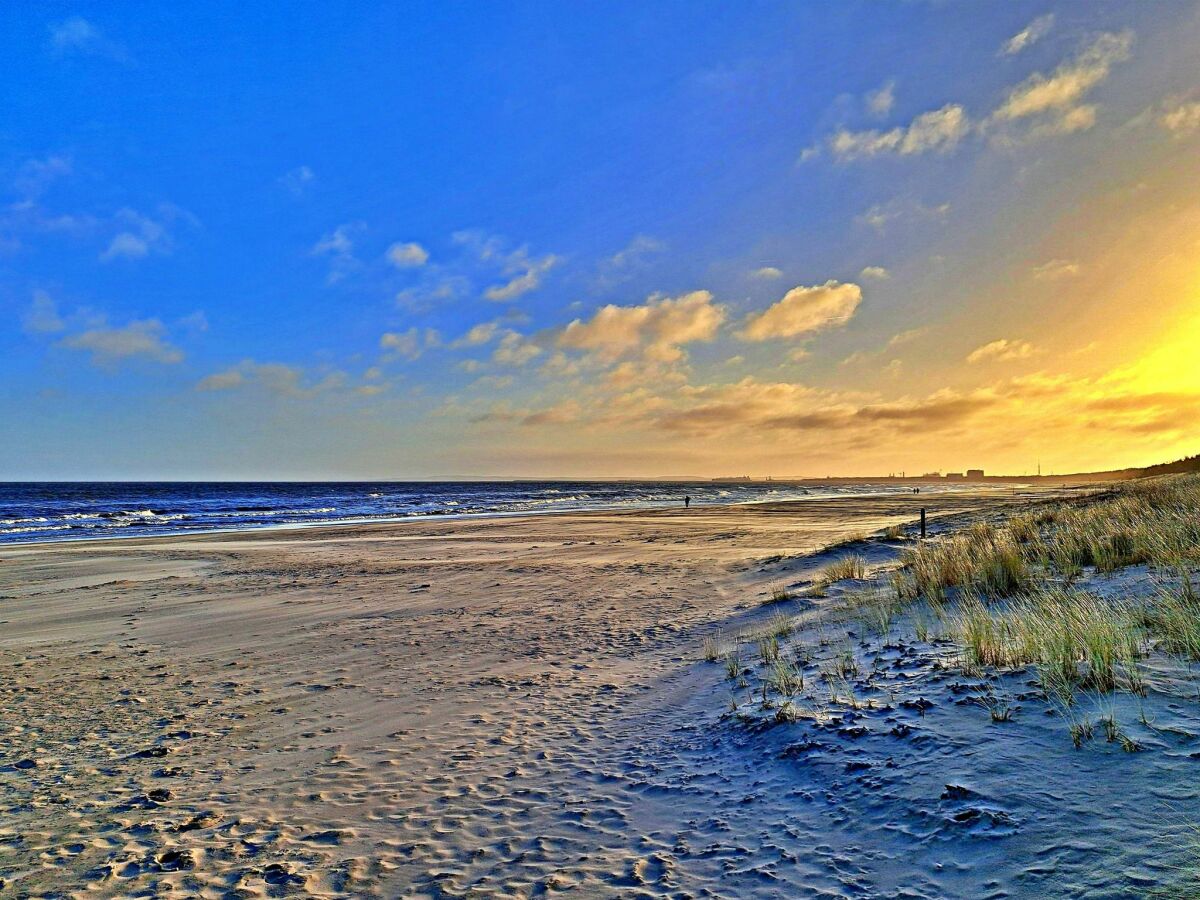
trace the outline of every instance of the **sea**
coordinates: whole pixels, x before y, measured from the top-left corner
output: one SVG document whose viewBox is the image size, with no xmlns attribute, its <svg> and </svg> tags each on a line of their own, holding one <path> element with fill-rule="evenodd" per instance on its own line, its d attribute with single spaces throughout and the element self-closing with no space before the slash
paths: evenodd
<svg viewBox="0 0 1200 900">
<path fill-rule="evenodd" d="M 688 496 L 694 506 L 762 502 L 847 495 L 909 493 L 912 488 L 894 484 L 851 484 L 812 486 L 766 481 L 497 481 L 373 482 L 54 482 L 0 483 L 0 544 L 240 530 L 270 527 L 403 520 L 433 517 L 493 516 L 601 509 L 643 509 L 681 505 Z M 923 486 L 922 491 L 954 488 Z"/>
</svg>

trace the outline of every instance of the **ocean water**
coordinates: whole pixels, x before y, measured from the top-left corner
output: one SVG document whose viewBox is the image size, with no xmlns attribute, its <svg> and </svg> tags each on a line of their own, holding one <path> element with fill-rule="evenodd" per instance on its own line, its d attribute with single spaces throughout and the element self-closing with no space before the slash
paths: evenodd
<svg viewBox="0 0 1200 900">
<path fill-rule="evenodd" d="M 849 494 L 908 492 L 911 488 L 894 485 L 803 486 L 781 482 L 590 482 L 586 481 L 472 482 L 260 482 L 94 482 L 0 483 L 0 544 L 257 528 L 268 526 L 407 519 L 418 517 L 512 514 L 588 509 L 651 508 L 681 503 L 687 494 L 695 505 L 742 503 Z"/>
</svg>

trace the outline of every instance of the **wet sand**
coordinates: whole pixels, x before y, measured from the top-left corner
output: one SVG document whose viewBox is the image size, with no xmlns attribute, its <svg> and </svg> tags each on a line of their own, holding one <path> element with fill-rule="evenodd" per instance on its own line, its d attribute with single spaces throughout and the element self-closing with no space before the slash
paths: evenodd
<svg viewBox="0 0 1200 900">
<path fill-rule="evenodd" d="M 915 519 L 919 505 L 930 505 L 933 523 L 1028 502 L 1008 493 L 987 496 L 855 498 L 725 508 L 551 515 L 13 547 L 0 549 L 0 688 L 5 696 L 0 767 L 0 877 L 15 895 L 286 896 L 526 896 L 574 888 L 583 896 L 891 896 L 917 878 L 885 816 L 860 825 L 812 790 L 815 769 L 796 774 L 795 762 L 720 718 L 730 690 L 698 654 L 704 636 L 762 614 L 765 595 L 816 562 L 804 556 L 840 539 Z M 929 896 L 986 880 L 983 869 L 958 882 L 938 880 L 933 859 L 921 858 Z"/>
</svg>

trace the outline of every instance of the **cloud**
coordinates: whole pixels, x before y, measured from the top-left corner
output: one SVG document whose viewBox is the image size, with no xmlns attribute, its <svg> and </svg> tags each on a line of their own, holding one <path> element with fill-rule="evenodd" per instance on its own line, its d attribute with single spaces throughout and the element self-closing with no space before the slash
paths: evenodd
<svg viewBox="0 0 1200 900">
<path fill-rule="evenodd" d="M 135 320 L 122 327 L 96 327 L 69 336 L 60 341 L 60 346 L 91 353 L 91 363 L 104 367 L 111 367 L 125 360 L 142 359 L 165 364 L 179 363 L 183 358 L 183 353 L 165 340 L 166 329 L 158 319 Z"/>
<path fill-rule="evenodd" d="M 1050 75 L 1035 73 L 1010 91 L 1003 103 L 992 114 L 992 121 L 1009 122 L 1034 117 L 1052 116 L 1057 118 L 1057 134 L 1090 127 L 1094 119 L 1094 108 L 1081 106 L 1080 101 L 1093 89 L 1108 77 L 1114 65 L 1129 58 L 1133 40 L 1132 32 L 1117 33 L 1104 33 L 1072 59 L 1062 64 Z"/>
<path fill-rule="evenodd" d="M 509 280 L 486 289 L 483 296 L 487 300 L 502 302 L 513 300 L 540 287 L 543 276 L 563 261 L 556 254 L 548 254 L 538 257 L 531 256 L 526 245 L 511 251 L 507 250 L 503 239 L 472 228 L 452 234 L 452 240 L 472 251 L 481 262 L 499 266 L 503 275 L 508 276 Z"/>
<path fill-rule="evenodd" d="M 611 362 L 628 355 L 641 355 L 659 362 L 673 362 L 684 358 L 683 345 L 700 341 L 711 341 L 726 318 L 726 308 L 714 302 L 711 292 L 700 290 L 674 298 L 651 298 L 645 304 L 637 306 L 604 305 L 588 320 L 575 319 L 565 328 L 558 338 L 559 347 L 587 351 L 603 361 Z"/>
<path fill-rule="evenodd" d="M 361 264 L 354 253 L 356 236 L 366 230 L 366 225 L 360 221 L 340 225 L 324 235 L 313 246 L 310 251 L 311 256 L 328 258 L 330 267 L 326 280 L 328 284 L 336 283 L 354 271 L 360 268 Z"/>
<path fill-rule="evenodd" d="M 749 376 L 736 383 L 687 388 L 679 392 L 683 399 L 683 405 L 653 409 L 649 423 L 663 430 L 707 437 L 729 431 L 764 432 L 825 432 L 872 440 L 889 433 L 922 433 L 944 431 L 960 427 L 976 415 L 998 406 L 1004 399 L 989 389 L 966 394 L 944 389 L 918 399 L 906 398 L 884 401 L 851 394 L 832 392 L 794 383 L 761 381 Z"/>
<path fill-rule="evenodd" d="M 208 375 L 195 384 L 198 391 L 223 391 L 244 388 L 256 388 L 277 396 L 293 398 L 306 398 L 329 392 L 349 388 L 348 379 L 344 372 L 333 370 L 320 375 L 308 375 L 302 367 L 279 363 L 261 363 L 248 359 L 226 370 Z M 369 396 L 386 389 L 386 385 L 362 385 L 353 389 L 357 393 Z"/>
<path fill-rule="evenodd" d="M 178 320 L 177 324 L 195 333 L 203 333 L 207 331 L 209 327 L 209 323 L 207 317 L 204 312 L 198 310 Z"/>
<path fill-rule="evenodd" d="M 123 46 L 104 35 L 100 29 L 83 17 L 73 16 L 50 27 L 50 43 L 52 51 L 57 55 L 81 54 L 107 57 L 118 62 L 128 62 L 128 54 Z"/>
<path fill-rule="evenodd" d="M 579 420 L 582 410 L 580 404 L 573 400 L 566 400 L 545 409 L 524 416 L 521 420 L 521 424 L 528 427 L 535 426 L 569 424 Z"/>
<path fill-rule="evenodd" d="M 144 238 L 128 232 L 122 232 L 113 237 L 107 248 L 100 256 L 101 260 L 108 261 L 121 257 L 132 259 L 146 257 L 150 251 L 150 242 Z"/>
<path fill-rule="evenodd" d="M 499 364 L 520 367 L 528 363 L 542 352 L 542 348 L 519 333 L 511 330 L 503 335 L 492 355 L 492 361 Z"/>
<path fill-rule="evenodd" d="M 948 104 L 939 109 L 924 113 L 915 118 L 906 126 L 898 126 L 887 131 L 871 130 L 853 132 L 846 129 L 839 130 L 829 140 L 830 149 L 839 160 L 848 161 L 885 154 L 914 155 L 930 152 L 947 152 L 953 149 L 970 130 L 970 121 L 963 107 L 958 104 Z"/>
<path fill-rule="evenodd" d="M 843 324 L 852 317 L 862 299 L 861 288 L 856 284 L 829 280 L 825 284 L 808 287 L 798 286 L 787 292 L 783 298 L 762 312 L 748 316 L 738 337 L 751 342 L 801 336 Z"/>
<path fill-rule="evenodd" d="M 1055 18 L 1054 14 L 1050 13 L 1035 18 L 1030 24 L 1007 40 L 1001 47 L 999 51 L 1001 55 L 1010 56 L 1018 54 L 1043 38 L 1050 31 L 1054 24 Z"/>
<path fill-rule="evenodd" d="M 649 256 L 663 252 L 666 248 L 666 244 L 662 241 L 647 235 L 636 235 L 626 247 L 611 256 L 606 262 L 609 267 L 619 269 L 639 265 Z"/>
<path fill-rule="evenodd" d="M 415 326 L 403 332 L 392 332 L 384 333 L 380 339 L 380 347 L 389 351 L 392 358 L 399 358 L 409 361 L 414 361 L 422 355 L 426 349 L 438 346 L 442 340 L 436 330 L 427 328 L 423 332 Z"/>
<path fill-rule="evenodd" d="M 881 266 L 866 266 L 860 272 L 860 277 L 865 279 L 882 280 L 886 280 L 890 278 L 890 274 L 889 270 Z"/>
<path fill-rule="evenodd" d="M 1010 90 L 1002 103 L 986 118 L 974 121 L 961 104 L 951 103 L 917 116 L 906 125 L 899 125 L 887 130 L 873 129 L 853 131 L 843 127 L 828 137 L 827 144 L 834 157 L 843 162 L 886 155 L 912 156 L 932 152 L 946 153 L 954 149 L 970 133 L 992 131 L 992 141 L 999 145 L 1016 142 L 1012 129 L 1017 122 L 1027 126 L 1023 138 L 1068 134 L 1091 129 L 1096 121 L 1096 107 L 1082 102 L 1088 93 L 1108 77 L 1114 65 L 1129 58 L 1134 35 L 1127 31 L 1119 33 L 1104 33 L 1049 75 L 1036 73 Z M 1034 30 L 1019 44 L 1026 46 L 1041 35 Z M 802 157 L 802 161 L 812 155 L 809 149 Z"/>
<path fill-rule="evenodd" d="M 873 116 L 882 117 L 891 112 L 895 102 L 895 81 L 890 81 L 874 91 L 868 93 L 865 98 L 867 109 Z"/>
<path fill-rule="evenodd" d="M 998 339 L 977 348 L 966 357 L 967 363 L 974 364 L 988 362 L 996 362 L 1011 361 L 1029 358 L 1037 351 L 1028 341 L 1019 340 Z"/>
<path fill-rule="evenodd" d="M 476 324 L 463 335 L 450 344 L 450 348 L 476 347 L 488 343 L 495 337 L 498 329 L 498 323 L 494 321 Z"/>
<path fill-rule="evenodd" d="M 391 264 L 397 268 L 414 268 L 422 266 L 429 260 L 429 252 L 419 244 L 414 242 L 402 243 L 397 242 L 391 245 L 386 252 L 387 258 Z"/>
<path fill-rule="evenodd" d="M 1082 270 L 1079 262 L 1063 259 L 1054 259 L 1034 267 L 1032 271 L 1033 277 L 1038 280 L 1059 280 L 1078 276 Z"/>
<path fill-rule="evenodd" d="M 50 295 L 44 291 L 38 290 L 34 292 L 32 304 L 23 319 L 23 328 L 26 333 L 33 334 L 46 334 L 64 331 L 67 325 L 59 314 L 56 303 Z"/>
<path fill-rule="evenodd" d="M 17 192 L 27 199 L 32 199 L 40 196 L 50 184 L 59 179 L 71 175 L 73 171 L 73 164 L 69 158 L 61 156 L 52 156 L 42 159 L 31 159 L 23 164 L 14 180 L 13 185 Z"/>
<path fill-rule="evenodd" d="M 315 179 L 315 174 L 312 169 L 305 165 L 301 165 L 289 171 L 278 179 L 278 183 L 294 196 L 302 196 Z"/>
<path fill-rule="evenodd" d="M 538 288 L 541 282 L 541 277 L 560 262 L 560 258 L 552 254 L 536 259 L 526 258 L 523 251 L 518 251 L 519 259 L 506 268 L 506 273 L 517 272 L 508 282 L 488 288 L 483 295 L 490 301 L 502 302 L 515 299 Z"/>
<path fill-rule="evenodd" d="M 115 218 L 122 230 L 111 238 L 107 247 L 100 255 L 100 261 L 109 262 L 118 259 L 141 259 L 152 254 L 165 255 L 174 251 L 174 240 L 168 227 L 181 220 L 195 226 L 199 224 L 194 216 L 178 207 L 168 204 L 161 204 L 157 210 L 157 219 L 125 207 L 118 211 Z"/>
<path fill-rule="evenodd" d="M 1160 126 L 1175 136 L 1180 137 L 1189 135 L 1200 129 L 1200 101 L 1171 103 L 1160 115 L 1157 120 Z"/>
<path fill-rule="evenodd" d="M 782 270 L 773 266 L 765 266 L 754 270 L 750 273 L 750 277 L 761 280 L 772 280 L 780 278 L 783 276 Z"/>
<path fill-rule="evenodd" d="M 855 218 L 856 222 L 872 227 L 882 234 L 891 223 L 900 221 L 923 220 L 942 220 L 952 208 L 948 202 L 930 208 L 920 203 L 897 198 L 886 203 L 874 205 Z"/>
<path fill-rule="evenodd" d="M 925 334 L 929 329 L 925 327 L 909 329 L 896 334 L 887 343 L 886 348 L 890 349 L 908 343 Z"/>
</svg>

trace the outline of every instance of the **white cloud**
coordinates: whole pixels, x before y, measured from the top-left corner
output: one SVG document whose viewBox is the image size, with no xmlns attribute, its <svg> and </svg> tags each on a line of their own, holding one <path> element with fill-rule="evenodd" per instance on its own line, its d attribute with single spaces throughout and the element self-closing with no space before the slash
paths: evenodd
<svg viewBox="0 0 1200 900">
<path fill-rule="evenodd" d="M 625 247 L 598 263 L 594 289 L 598 291 L 607 291 L 628 280 L 637 272 L 645 268 L 653 257 L 665 251 L 667 246 L 662 240 L 639 233 Z"/>
<path fill-rule="evenodd" d="M 895 81 L 890 81 L 874 91 L 868 93 L 865 98 L 868 111 L 874 116 L 882 117 L 891 112 L 895 102 Z"/>
<path fill-rule="evenodd" d="M 672 362 L 682 359 L 685 354 L 681 348 L 688 343 L 712 340 L 726 317 L 725 307 L 714 303 L 711 292 L 700 290 L 674 298 L 651 298 L 644 304 L 636 306 L 604 305 L 588 320 L 576 319 L 567 326 L 558 338 L 558 344 L 564 348 L 588 351 L 602 361 L 614 361 L 623 356 L 640 354 L 659 362 Z"/>
<path fill-rule="evenodd" d="M 89 21 L 78 16 L 74 16 L 50 27 L 50 40 L 51 48 L 56 55 L 65 55 L 74 53 L 107 57 L 117 62 L 128 62 L 128 56 L 124 48 L 118 43 L 108 38 L 102 31 Z"/>
<path fill-rule="evenodd" d="M 992 132 L 992 142 L 998 145 L 1013 144 L 1017 139 L 1069 134 L 1090 129 L 1096 121 L 1096 106 L 1082 103 L 1088 93 L 1108 77 L 1114 65 L 1129 58 L 1133 40 L 1132 32 L 1104 33 L 1049 75 L 1036 73 L 1011 89 L 1002 103 L 988 117 L 974 121 L 961 104 L 949 103 L 938 109 L 921 114 L 906 125 L 899 125 L 887 130 L 874 129 L 854 131 L 842 127 L 828 138 L 827 143 L 832 155 L 843 162 L 886 155 L 904 156 L 952 151 L 968 134 Z M 1042 35 L 1037 29 L 1049 26 L 1036 20 L 1028 34 L 1024 33 L 1013 38 L 1022 48 Z M 1013 133 L 1017 122 L 1024 125 L 1024 133 Z M 814 154 L 806 150 L 801 161 Z M 1186 124 L 1186 114 L 1179 121 Z"/>
<path fill-rule="evenodd" d="M 1035 73 L 1010 91 L 1005 100 L 994 112 L 992 118 L 998 122 L 1013 121 L 1036 116 L 1057 116 L 1060 122 L 1068 120 L 1065 130 L 1079 130 L 1088 117 L 1087 113 L 1079 113 L 1080 101 L 1093 89 L 1108 77 L 1114 65 L 1129 58 L 1133 40 L 1132 32 L 1102 34 L 1074 58 L 1062 64 L 1050 75 Z M 1072 119 L 1075 127 L 1069 126 Z M 1094 121 L 1094 110 L 1090 116 Z"/>
<path fill-rule="evenodd" d="M 480 346 L 489 342 L 495 337 L 498 329 L 498 323 L 494 321 L 476 324 L 463 335 L 450 344 L 451 348 L 456 348 Z"/>
<path fill-rule="evenodd" d="M 619 269 L 641 264 L 649 256 L 666 250 L 666 244 L 660 240 L 647 235 L 636 235 L 626 247 L 611 256 L 607 261 L 608 266 Z"/>
<path fill-rule="evenodd" d="M 365 230 L 366 226 L 361 221 L 338 225 L 334 230 L 323 235 L 310 250 L 311 255 L 329 259 L 330 270 L 325 281 L 330 284 L 336 283 L 361 266 L 354 252 L 356 236 Z"/>
<path fill-rule="evenodd" d="M 1000 48 L 1001 55 L 1011 56 L 1017 54 L 1031 46 L 1050 32 L 1055 20 L 1054 14 L 1050 13 L 1035 18 L 1030 24 L 1007 40 Z"/>
<path fill-rule="evenodd" d="M 892 222 L 907 220 L 940 220 L 945 218 L 951 208 L 949 203 L 944 203 L 934 207 L 929 207 L 922 204 L 898 198 L 887 203 L 874 205 L 855 218 L 856 222 L 872 227 L 882 234 Z"/>
<path fill-rule="evenodd" d="M 1195 102 L 1183 102 L 1172 104 L 1161 113 L 1157 120 L 1160 126 L 1172 134 L 1178 137 L 1189 135 L 1200 129 L 1200 101 Z"/>
<path fill-rule="evenodd" d="M 122 327 L 96 327 L 69 336 L 60 341 L 61 346 L 90 353 L 92 363 L 100 366 L 111 367 L 125 360 L 139 358 L 166 364 L 179 363 L 183 358 L 182 352 L 165 340 L 166 329 L 158 319 L 135 320 Z"/>
<path fill-rule="evenodd" d="M 69 158 L 61 156 L 51 156 L 44 159 L 30 159 L 22 165 L 13 183 L 14 188 L 23 196 L 28 199 L 39 197 L 50 184 L 58 179 L 72 174 L 73 166 Z"/>
<path fill-rule="evenodd" d="M 303 368 L 281 363 L 261 363 L 248 359 L 228 369 L 206 376 L 195 385 L 198 391 L 220 391 L 244 388 L 257 388 L 280 397 L 301 398 L 313 397 L 319 394 L 348 388 L 348 380 L 345 373 L 337 370 L 328 371 L 323 374 L 309 376 Z M 377 385 L 362 385 L 353 389 L 357 393 L 368 396 L 381 392 L 387 386 Z"/>
<path fill-rule="evenodd" d="M 1071 260 L 1061 259 L 1053 259 L 1034 267 L 1032 271 L 1033 277 L 1038 280 L 1057 280 L 1079 276 L 1081 270 L 1080 263 Z"/>
<path fill-rule="evenodd" d="M 914 340 L 927 332 L 928 328 L 923 327 L 906 330 L 895 335 L 889 340 L 886 346 L 888 349 L 903 345 Z"/>
<path fill-rule="evenodd" d="M 887 268 L 880 266 L 866 266 L 860 272 L 860 277 L 865 279 L 884 280 L 890 278 L 890 272 Z"/>
<path fill-rule="evenodd" d="M 23 320 L 23 327 L 26 332 L 32 334 L 48 334 L 62 331 L 66 328 L 66 324 L 59 314 L 56 303 L 50 295 L 44 291 L 38 290 L 34 292 L 32 303 Z"/>
<path fill-rule="evenodd" d="M 165 255 L 173 251 L 175 243 L 168 227 L 181 220 L 195 227 L 199 224 L 194 216 L 178 207 L 168 204 L 161 204 L 156 211 L 156 218 L 125 207 L 118 211 L 115 218 L 121 230 L 111 238 L 106 248 L 100 255 L 101 261 L 108 262 L 118 259 L 140 259 L 153 254 Z"/>
<path fill-rule="evenodd" d="M 782 270 L 773 266 L 765 266 L 754 270 L 750 273 L 750 277 L 762 280 L 772 280 L 780 278 L 783 276 Z"/>
<path fill-rule="evenodd" d="M 514 331 L 509 331 L 504 334 L 492 355 L 492 361 L 500 364 L 520 367 L 529 362 L 541 353 L 542 349 L 524 336 Z"/>
<path fill-rule="evenodd" d="M 977 348 L 968 355 L 966 359 L 969 364 L 1011 361 L 1029 358 L 1036 352 L 1035 347 L 1027 341 L 1019 340 L 998 339 Z"/>
<path fill-rule="evenodd" d="M 802 336 L 843 324 L 853 316 L 862 299 L 861 288 L 856 284 L 829 280 L 824 285 L 798 286 L 787 292 L 783 298 L 762 312 L 748 316 L 738 337 L 750 341 L 761 341 Z"/>
<path fill-rule="evenodd" d="M 178 320 L 177 324 L 195 333 L 203 333 L 207 331 L 209 327 L 209 323 L 207 317 L 203 311 L 198 310 Z"/>
<path fill-rule="evenodd" d="M 289 171 L 278 179 L 279 184 L 292 194 L 298 197 L 304 194 L 307 189 L 315 179 L 315 174 L 311 168 L 305 165 L 301 165 Z"/>
<path fill-rule="evenodd" d="M 452 240 L 472 251 L 481 262 L 499 266 L 503 275 L 508 276 L 509 281 L 489 287 L 484 293 L 484 298 L 498 303 L 513 300 L 536 289 L 541 285 L 542 277 L 562 261 L 561 257 L 551 254 L 535 257 L 530 256 L 528 247 L 523 246 L 511 251 L 505 249 L 505 243 L 501 238 L 474 229 L 457 232 L 452 236 Z"/>
<path fill-rule="evenodd" d="M 540 286 L 542 276 L 560 262 L 560 258 L 552 254 L 535 259 L 528 258 L 523 251 L 519 251 L 514 255 L 518 258 L 505 269 L 506 274 L 516 272 L 510 280 L 502 284 L 489 287 L 484 294 L 485 298 L 492 301 L 501 302 L 512 300 L 534 290 Z"/>
<path fill-rule="evenodd" d="M 952 150 L 970 130 L 970 121 L 963 107 L 958 104 L 947 104 L 941 108 L 918 115 L 908 126 L 898 126 L 887 131 L 872 130 L 853 132 L 842 128 L 829 139 L 829 146 L 835 156 L 844 161 L 876 156 L 882 154 L 914 155 L 930 152 L 946 152 Z"/>
<path fill-rule="evenodd" d="M 423 266 L 429 259 L 429 252 L 418 243 L 412 242 L 402 243 L 398 242 L 391 245 L 387 250 L 386 255 L 390 263 L 397 268 L 413 268 Z"/>
<path fill-rule="evenodd" d="M 147 256 L 151 250 L 149 240 L 129 232 L 122 232 L 112 238 L 107 248 L 101 255 L 101 260 L 108 261 L 118 258 L 138 259 Z"/>
<path fill-rule="evenodd" d="M 389 356 L 401 358 L 408 361 L 414 361 L 420 357 L 426 349 L 438 346 L 441 341 L 440 336 L 436 330 L 432 329 L 421 330 L 415 327 L 411 327 L 407 331 L 384 333 L 380 339 L 380 347 L 391 352 Z"/>
</svg>

